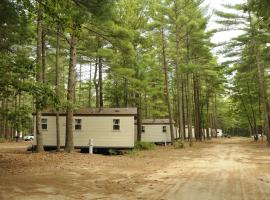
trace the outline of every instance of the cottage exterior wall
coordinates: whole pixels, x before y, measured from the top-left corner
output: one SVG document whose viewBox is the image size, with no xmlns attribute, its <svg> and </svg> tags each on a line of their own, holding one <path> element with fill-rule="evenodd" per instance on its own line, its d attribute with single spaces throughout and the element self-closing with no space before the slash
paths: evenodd
<svg viewBox="0 0 270 200">
<path fill-rule="evenodd" d="M 75 130 L 75 124 L 73 128 L 74 142 L 74 147 L 87 147 L 90 139 L 94 139 L 94 147 L 106 148 L 110 147 L 115 148 L 134 148 L 134 116 L 74 116 L 74 123 L 76 118 L 82 120 L 82 124 L 81 130 Z M 46 118 L 48 121 L 48 126 L 47 130 L 42 130 L 44 146 L 56 146 L 56 116 L 42 116 L 42 118 Z M 60 116 L 60 130 L 61 146 L 65 145 L 66 116 Z M 113 119 L 120 119 L 120 130 L 113 130 Z M 35 128 L 33 133 L 36 133 Z"/>
</svg>

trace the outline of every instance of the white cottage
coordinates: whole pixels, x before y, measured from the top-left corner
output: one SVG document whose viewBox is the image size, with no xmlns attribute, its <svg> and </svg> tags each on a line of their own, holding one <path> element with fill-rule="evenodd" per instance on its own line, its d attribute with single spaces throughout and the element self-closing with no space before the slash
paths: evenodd
<svg viewBox="0 0 270 200">
<path fill-rule="evenodd" d="M 169 119 L 143 119 L 142 121 L 141 140 L 141 141 L 158 143 L 171 142 L 170 127 Z M 178 138 L 178 135 L 177 130 L 175 126 L 175 122 L 173 122 L 173 126 L 174 136 L 176 138 Z M 137 125 L 135 122 L 135 134 L 137 134 Z"/>
<path fill-rule="evenodd" d="M 195 133 L 194 128 L 195 127 L 191 126 L 191 134 L 192 138 L 195 138 Z M 186 124 L 185 129 L 185 138 L 189 138 L 188 131 L 188 127 Z"/>
<path fill-rule="evenodd" d="M 88 147 L 89 139 L 93 139 L 94 144 L 94 148 L 134 148 L 134 118 L 137 114 L 137 108 L 104 108 L 100 109 L 96 108 L 86 108 L 82 109 L 79 109 L 74 112 L 74 125 L 73 129 L 74 141 L 74 148 L 83 148 Z M 42 113 L 42 128 L 43 142 L 45 147 L 56 147 L 56 113 L 52 110 L 48 110 Z M 65 144 L 66 118 L 66 113 L 61 111 L 60 116 L 60 124 L 61 146 L 63 147 Z M 34 128 L 34 133 L 36 136 L 36 132 Z M 35 145 L 37 140 L 34 140 Z"/>
</svg>

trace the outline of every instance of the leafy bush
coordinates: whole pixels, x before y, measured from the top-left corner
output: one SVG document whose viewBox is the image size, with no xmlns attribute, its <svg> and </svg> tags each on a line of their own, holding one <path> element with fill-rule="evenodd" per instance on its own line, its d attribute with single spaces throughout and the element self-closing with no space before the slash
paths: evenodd
<svg viewBox="0 0 270 200">
<path fill-rule="evenodd" d="M 155 144 L 150 142 L 136 142 L 135 147 L 134 149 L 137 150 L 150 150 L 155 149 Z"/>
<path fill-rule="evenodd" d="M 0 136 L 0 143 L 2 143 L 6 142 L 6 139 L 5 138 L 1 138 Z"/>
<path fill-rule="evenodd" d="M 182 140 L 178 140 L 174 142 L 173 145 L 174 148 L 179 149 L 184 148 L 184 142 Z"/>
</svg>

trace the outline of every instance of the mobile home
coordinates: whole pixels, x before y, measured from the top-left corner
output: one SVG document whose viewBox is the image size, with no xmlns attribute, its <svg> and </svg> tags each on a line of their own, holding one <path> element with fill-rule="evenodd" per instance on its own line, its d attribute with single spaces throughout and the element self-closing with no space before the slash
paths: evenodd
<svg viewBox="0 0 270 200">
<path fill-rule="evenodd" d="M 74 111 L 73 120 L 74 120 L 73 125 L 74 148 L 83 148 L 88 147 L 90 139 L 93 139 L 94 148 L 119 148 L 117 149 L 126 148 L 134 148 L 134 118 L 137 114 L 137 108 L 104 108 L 100 109 L 96 108 L 87 108 L 83 109 L 79 109 Z M 48 110 L 42 113 L 42 122 L 41 126 L 43 138 L 43 143 L 45 147 L 56 147 L 56 113 L 52 110 Z M 60 112 L 60 130 L 61 146 L 63 147 L 65 144 L 66 120 L 66 112 Z M 34 128 L 34 133 L 36 136 L 36 131 Z M 34 142 L 36 145 L 36 140 Z"/>
<path fill-rule="evenodd" d="M 188 130 L 188 126 L 186 124 L 185 129 L 185 138 L 189 138 Z M 191 134 L 192 138 L 195 138 L 195 133 L 194 128 L 195 127 L 191 126 Z"/>
<path fill-rule="evenodd" d="M 142 120 L 141 141 L 158 143 L 171 142 L 170 128 L 170 124 L 169 119 L 144 119 Z M 173 122 L 173 127 L 174 137 L 176 138 L 180 137 L 179 136 L 176 130 L 177 130 L 175 126 L 175 122 Z M 137 134 L 137 124 L 135 121 L 135 137 Z"/>
</svg>

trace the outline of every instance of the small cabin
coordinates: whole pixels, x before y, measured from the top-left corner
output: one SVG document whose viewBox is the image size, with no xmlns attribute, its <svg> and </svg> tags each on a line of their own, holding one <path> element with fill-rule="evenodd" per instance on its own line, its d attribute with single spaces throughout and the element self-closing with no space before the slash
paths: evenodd
<svg viewBox="0 0 270 200">
<path fill-rule="evenodd" d="M 169 119 L 144 119 L 142 120 L 141 133 L 141 141 L 148 142 L 158 143 L 171 142 L 170 128 L 170 124 Z M 178 135 L 177 130 L 175 126 L 175 122 L 173 120 L 173 127 L 174 137 L 178 139 Z M 135 121 L 135 138 L 137 135 L 137 124 Z"/>
<path fill-rule="evenodd" d="M 186 124 L 185 126 L 185 138 L 189 138 L 188 130 L 188 126 Z M 191 126 L 191 134 L 192 138 L 195 138 L 195 131 L 193 126 Z"/>
<path fill-rule="evenodd" d="M 73 121 L 73 126 L 74 148 L 85 148 L 89 146 L 89 140 L 93 138 L 94 148 L 110 148 L 125 149 L 134 147 L 134 118 L 137 114 L 137 108 L 101 108 L 103 109 L 95 108 L 86 108 L 82 109 L 74 110 Z M 51 110 L 46 111 L 42 112 L 41 126 L 43 138 L 44 147 L 56 147 L 56 115 L 55 111 Z M 65 145 L 66 123 L 66 112 L 60 112 L 60 118 L 59 116 L 60 126 L 60 138 L 61 146 L 64 147 Z M 36 132 L 34 127 L 34 133 L 36 137 Z M 36 140 L 34 140 L 34 144 L 36 144 Z M 34 119 L 35 122 L 35 116 Z"/>
<path fill-rule="evenodd" d="M 222 137 L 223 135 L 222 129 L 217 129 L 217 137 Z"/>
</svg>

